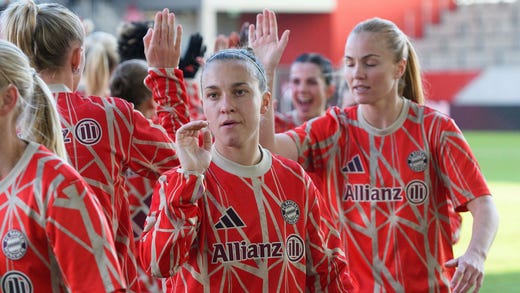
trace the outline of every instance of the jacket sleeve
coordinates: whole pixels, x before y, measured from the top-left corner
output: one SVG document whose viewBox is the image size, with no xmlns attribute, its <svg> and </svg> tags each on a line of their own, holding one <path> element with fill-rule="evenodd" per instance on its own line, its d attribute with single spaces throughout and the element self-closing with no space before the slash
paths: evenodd
<svg viewBox="0 0 520 293">
<path fill-rule="evenodd" d="M 58 265 L 63 275 L 65 285 L 70 292 L 107 292 L 124 291 L 126 286 L 124 277 L 119 263 L 111 230 L 103 213 L 100 205 L 88 186 L 79 178 L 64 177 L 60 175 L 54 178 L 52 196 L 49 201 L 46 216 L 46 232 Z"/>
<path fill-rule="evenodd" d="M 139 248 L 140 260 L 147 273 L 155 277 L 169 277 L 176 273 L 188 259 L 190 249 L 197 236 L 200 223 L 201 213 L 198 203 L 204 192 L 203 175 L 197 175 L 184 172 L 180 169 L 175 169 L 160 177 L 153 194 L 150 211 L 145 224 L 144 230 L 139 242 Z"/>
<path fill-rule="evenodd" d="M 309 199 L 311 203 L 309 219 L 307 226 L 307 285 L 307 289 L 313 292 L 355 292 L 356 287 L 353 280 L 350 275 L 346 254 L 344 250 L 345 246 L 341 240 L 339 232 L 331 218 L 331 214 L 323 200 L 323 198 L 310 179 L 308 180 Z"/>
<path fill-rule="evenodd" d="M 187 102 L 186 88 L 181 71 L 177 69 L 163 68 L 158 69 L 150 68 L 145 83 L 152 92 L 154 99 L 157 104 L 157 116 L 152 123 L 137 111 L 132 111 L 132 119 L 133 123 L 130 153 L 128 157 L 130 161 L 128 166 L 136 173 L 142 176 L 152 179 L 156 179 L 163 173 L 179 165 L 178 161 L 174 148 L 175 132 L 182 125 L 189 121 L 189 116 Z"/>
<path fill-rule="evenodd" d="M 145 80 L 145 85 L 151 90 L 154 100 L 157 104 L 157 115 L 154 119 L 154 123 L 162 125 L 173 140 L 175 140 L 175 131 L 182 125 L 190 121 L 190 109 L 185 82 L 183 78 L 182 70 L 169 68 L 150 68 L 147 76 Z"/>
</svg>

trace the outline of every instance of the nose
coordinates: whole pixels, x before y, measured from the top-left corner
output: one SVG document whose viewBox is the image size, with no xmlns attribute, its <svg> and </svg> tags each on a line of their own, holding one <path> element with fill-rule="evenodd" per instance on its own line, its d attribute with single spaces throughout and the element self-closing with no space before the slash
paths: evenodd
<svg viewBox="0 0 520 293">
<path fill-rule="evenodd" d="M 221 99 L 219 107 L 220 107 L 220 112 L 223 113 L 234 112 L 235 110 L 235 102 L 232 96 L 228 94 L 223 94 L 222 98 Z"/>
<path fill-rule="evenodd" d="M 352 68 L 353 72 L 353 77 L 357 79 L 361 79 L 365 77 L 365 73 L 364 68 L 360 65 L 357 64 Z"/>
</svg>

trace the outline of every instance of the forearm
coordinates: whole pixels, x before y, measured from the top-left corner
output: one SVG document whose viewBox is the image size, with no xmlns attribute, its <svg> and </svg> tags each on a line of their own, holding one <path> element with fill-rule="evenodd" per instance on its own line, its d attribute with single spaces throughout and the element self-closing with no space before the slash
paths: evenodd
<svg viewBox="0 0 520 293">
<path fill-rule="evenodd" d="M 148 218 L 143 234 L 139 243 L 141 261 L 148 273 L 156 277 L 169 277 L 179 270 L 188 259 L 190 248 L 197 237 L 200 215 L 200 209 L 197 203 L 198 199 L 202 196 L 203 190 L 202 178 L 194 175 L 173 174 L 168 184 L 172 187 L 165 187 L 163 178 L 159 181 L 160 186 L 154 193 L 153 204 L 158 207 L 157 210 L 152 210 Z"/>
<path fill-rule="evenodd" d="M 499 218 L 498 212 L 491 196 L 481 196 L 468 203 L 468 208 L 473 216 L 472 236 L 466 253 L 470 253 L 478 255 L 485 260 L 492 243 L 495 237 L 498 228 Z"/>
<path fill-rule="evenodd" d="M 189 111 L 189 106 L 186 85 L 184 81 L 182 71 L 178 69 L 168 68 L 150 68 L 149 73 L 145 81 L 146 86 L 152 91 L 153 98 L 157 105 L 157 116 L 154 122 L 163 126 L 174 140 L 175 138 L 175 131 L 182 125 L 186 123 L 190 120 Z"/>
</svg>

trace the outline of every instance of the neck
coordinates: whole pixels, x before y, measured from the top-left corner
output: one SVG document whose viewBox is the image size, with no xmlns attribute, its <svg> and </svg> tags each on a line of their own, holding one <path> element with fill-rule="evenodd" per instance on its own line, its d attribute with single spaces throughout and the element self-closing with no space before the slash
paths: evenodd
<svg viewBox="0 0 520 293">
<path fill-rule="evenodd" d="M 68 72 L 64 69 L 57 69 L 55 70 L 43 70 L 39 72 L 40 75 L 46 84 L 63 84 L 69 88 L 70 89 L 74 91 L 74 76 L 70 71 Z"/>
<path fill-rule="evenodd" d="M 21 158 L 26 147 L 28 144 L 17 137 L 2 135 L 2 140 L 4 141 L 0 145 L 0 181 L 7 176 Z"/>
<path fill-rule="evenodd" d="M 248 166 L 254 165 L 259 163 L 262 158 L 262 152 L 261 152 L 258 144 L 247 148 L 243 147 L 239 148 L 226 146 L 220 147 L 216 145 L 215 146 L 218 152 L 224 157 L 229 160 L 241 165 Z"/>
<path fill-rule="evenodd" d="M 404 104 L 404 99 L 400 97 L 396 97 L 392 99 L 385 99 L 377 103 L 371 104 L 361 104 L 360 106 L 362 114 L 365 120 L 371 125 L 376 128 L 380 129 L 384 129 L 388 127 L 394 123 L 398 118 L 400 114 Z"/>
</svg>

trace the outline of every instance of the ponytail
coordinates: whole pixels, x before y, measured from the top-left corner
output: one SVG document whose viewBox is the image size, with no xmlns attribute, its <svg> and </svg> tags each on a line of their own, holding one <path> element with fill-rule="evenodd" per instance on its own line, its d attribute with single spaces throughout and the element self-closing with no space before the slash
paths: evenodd
<svg viewBox="0 0 520 293">
<path fill-rule="evenodd" d="M 32 141 L 43 145 L 61 157 L 67 160 L 58 112 L 53 98 L 49 90 L 44 82 L 30 66 L 28 59 L 21 50 L 11 43 L 4 40 L 0 40 L 0 77 L 4 77 L 6 80 L 0 79 L 0 88 L 10 84 L 14 85 L 17 89 L 19 96 L 16 107 L 18 115 L 16 122 L 17 132 L 20 138 L 25 140 Z"/>
</svg>

